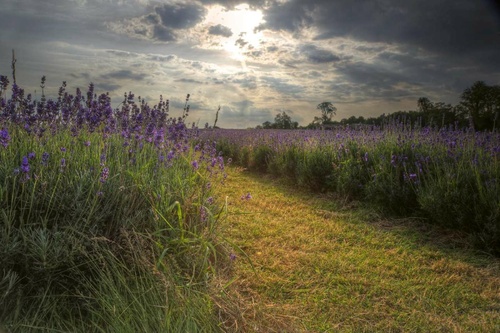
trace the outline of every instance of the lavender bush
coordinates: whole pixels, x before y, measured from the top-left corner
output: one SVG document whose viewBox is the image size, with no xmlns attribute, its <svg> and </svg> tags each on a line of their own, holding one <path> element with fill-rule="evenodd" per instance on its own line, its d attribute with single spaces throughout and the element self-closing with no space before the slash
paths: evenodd
<svg viewBox="0 0 500 333">
<path fill-rule="evenodd" d="M 197 140 L 197 146 L 192 145 L 199 131 L 185 122 L 189 113 L 188 96 L 181 118 L 169 117 L 169 101 L 162 100 L 153 107 L 131 93 L 126 94 L 120 109 L 112 109 L 108 94 L 97 95 L 91 83 L 85 95 L 78 89 L 74 95 L 67 92 L 65 83 L 61 86 L 56 101 L 43 97 L 38 102 L 14 83 L 8 96 L 9 79 L 0 76 L 0 326 L 9 331 L 136 332 L 174 332 L 219 331 L 219 325 L 206 289 L 218 266 L 213 258 L 222 258 L 223 246 L 215 231 L 220 209 L 214 199 L 213 188 L 224 179 L 224 161 L 217 153 L 214 143 Z"/>
<path fill-rule="evenodd" d="M 470 235 L 479 247 L 500 255 L 500 134 L 492 132 L 459 131 L 453 128 L 443 129 L 421 128 L 416 130 L 405 124 L 394 122 L 381 127 L 366 126 L 355 129 L 342 127 L 331 131 L 307 130 L 296 131 L 276 130 L 228 130 L 206 131 L 203 135 L 217 141 L 218 149 L 237 163 L 250 169 L 268 172 L 288 179 L 300 185 L 316 191 L 334 191 L 353 199 L 363 200 L 374 203 L 383 210 L 392 214 L 419 216 L 439 225 L 464 231 Z"/>
</svg>

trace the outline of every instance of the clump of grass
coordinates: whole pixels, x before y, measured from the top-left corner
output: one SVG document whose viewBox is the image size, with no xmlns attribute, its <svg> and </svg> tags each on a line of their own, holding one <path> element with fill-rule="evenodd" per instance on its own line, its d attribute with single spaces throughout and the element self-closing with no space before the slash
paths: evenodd
<svg viewBox="0 0 500 333">
<path fill-rule="evenodd" d="M 197 136 L 197 128 L 187 128 L 185 121 L 189 112 L 188 95 L 182 118 L 169 118 L 168 100 L 151 107 L 142 100 L 136 104 L 133 94 L 126 95 L 121 109 L 112 110 L 108 95 L 96 96 L 91 84 L 85 97 L 79 90 L 71 96 L 62 85 L 57 100 L 33 101 L 18 85 L 13 84 L 10 98 L 6 97 L 7 79 L 2 75 L 0 97 L 0 161 L 0 326 L 9 332 L 69 331 L 74 332 L 220 332 L 215 306 L 209 294 L 211 281 L 217 273 L 219 258 L 225 254 L 224 245 L 216 230 L 220 209 L 212 190 L 224 179 L 224 160 L 218 156 L 212 143 L 201 141 L 195 146 L 192 139 Z"/>
</svg>

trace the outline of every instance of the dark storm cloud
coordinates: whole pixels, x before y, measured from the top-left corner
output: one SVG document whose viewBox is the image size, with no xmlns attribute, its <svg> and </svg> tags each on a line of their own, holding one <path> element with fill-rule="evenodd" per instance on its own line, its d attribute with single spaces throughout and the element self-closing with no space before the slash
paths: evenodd
<svg viewBox="0 0 500 333">
<path fill-rule="evenodd" d="M 292 0 L 285 2 L 274 2 L 264 13 L 264 20 L 267 22 L 263 24 L 257 29 L 284 30 L 294 32 L 312 24 L 313 22 L 313 18 L 310 11 L 315 7 L 314 1 L 308 0 Z"/>
<path fill-rule="evenodd" d="M 217 35 L 225 37 L 229 37 L 233 35 L 233 34 L 230 28 L 227 27 L 220 24 L 217 25 L 209 27 L 209 31 L 208 29 L 209 34 L 213 35 Z"/>
<path fill-rule="evenodd" d="M 487 60 L 500 55 L 500 20 L 492 1 L 485 0 L 431 1 L 424 2 L 416 0 L 401 1 L 397 0 L 375 0 L 371 1 L 351 0 L 291 0 L 284 3 L 274 3 L 265 13 L 264 18 L 266 22 L 262 28 L 297 32 L 304 26 L 316 27 L 320 32 L 316 39 L 321 40 L 336 37 L 346 37 L 371 42 L 397 43 L 422 48 L 429 51 L 444 54 L 465 54 L 476 55 L 486 49 L 495 51 L 484 55 Z"/>
<path fill-rule="evenodd" d="M 308 44 L 309 45 L 304 45 L 300 48 L 300 52 L 305 55 L 309 62 L 323 64 L 321 63 L 326 63 L 335 62 L 340 60 L 340 58 L 331 52 L 327 50 L 321 49 L 314 45 Z"/>
<path fill-rule="evenodd" d="M 199 4 L 195 3 L 176 3 L 172 4 L 165 4 L 162 6 L 155 8 L 155 11 L 159 16 L 161 20 L 161 24 L 166 27 L 174 29 L 186 29 L 192 27 L 198 23 L 202 21 L 207 11 L 205 7 Z"/>
</svg>

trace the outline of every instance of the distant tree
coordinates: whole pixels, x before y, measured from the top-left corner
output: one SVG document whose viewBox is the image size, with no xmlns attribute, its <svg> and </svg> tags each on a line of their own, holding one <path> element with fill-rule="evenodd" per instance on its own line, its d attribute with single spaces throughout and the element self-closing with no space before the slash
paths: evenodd
<svg viewBox="0 0 500 333">
<path fill-rule="evenodd" d="M 472 124 L 476 130 L 493 129 L 493 127 L 497 125 L 496 120 L 500 111 L 500 86 L 488 86 L 482 81 L 476 81 L 472 86 L 464 90 L 461 96 L 461 104 L 468 112 Z"/>
<path fill-rule="evenodd" d="M 291 118 L 286 112 L 282 111 L 284 112 L 279 113 L 275 116 L 274 123 L 272 123 L 269 121 L 264 122 L 263 124 L 258 126 L 264 129 L 295 129 L 299 126 L 298 122 L 294 121 L 293 122 Z"/>
<path fill-rule="evenodd" d="M 274 121 L 275 127 L 275 128 L 282 129 L 291 129 L 292 127 L 292 121 L 290 116 L 283 111 L 283 112 L 277 114 Z"/>
<path fill-rule="evenodd" d="M 316 108 L 321 111 L 321 117 L 315 117 L 314 119 L 314 123 L 323 124 L 325 124 L 331 121 L 332 116 L 336 114 L 337 108 L 330 102 L 323 102 L 319 104 L 318 104 Z"/>
<path fill-rule="evenodd" d="M 261 127 L 261 128 L 266 129 L 270 129 L 274 127 L 272 126 L 273 124 L 269 121 L 267 121 L 263 123 Z"/>
</svg>

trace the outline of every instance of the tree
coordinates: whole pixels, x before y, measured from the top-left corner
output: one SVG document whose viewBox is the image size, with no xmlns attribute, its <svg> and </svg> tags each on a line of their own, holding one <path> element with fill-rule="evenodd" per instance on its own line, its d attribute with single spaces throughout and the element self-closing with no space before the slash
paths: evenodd
<svg viewBox="0 0 500 333">
<path fill-rule="evenodd" d="M 496 124 L 495 120 L 500 110 L 500 86 L 488 86 L 482 81 L 476 81 L 472 86 L 464 90 L 461 96 L 461 104 L 468 112 L 472 124 L 476 130 L 492 129 Z"/>
<path fill-rule="evenodd" d="M 282 113 L 278 113 L 275 118 L 275 128 L 282 129 L 291 129 L 292 127 L 292 121 L 290 116 L 286 114 L 287 113 L 283 111 Z"/>
<path fill-rule="evenodd" d="M 261 126 L 261 128 L 268 129 L 294 129 L 298 128 L 298 122 L 294 121 L 293 122 L 291 118 L 286 112 L 282 112 L 277 114 L 275 117 L 274 123 L 272 123 L 268 121 L 264 122 Z"/>
<path fill-rule="evenodd" d="M 323 102 L 317 105 L 317 110 L 321 110 L 321 116 L 320 118 L 316 117 L 315 118 L 314 122 L 318 123 L 323 124 L 327 123 L 331 121 L 332 116 L 336 114 L 337 108 L 333 106 L 334 105 L 330 102 Z"/>
</svg>

